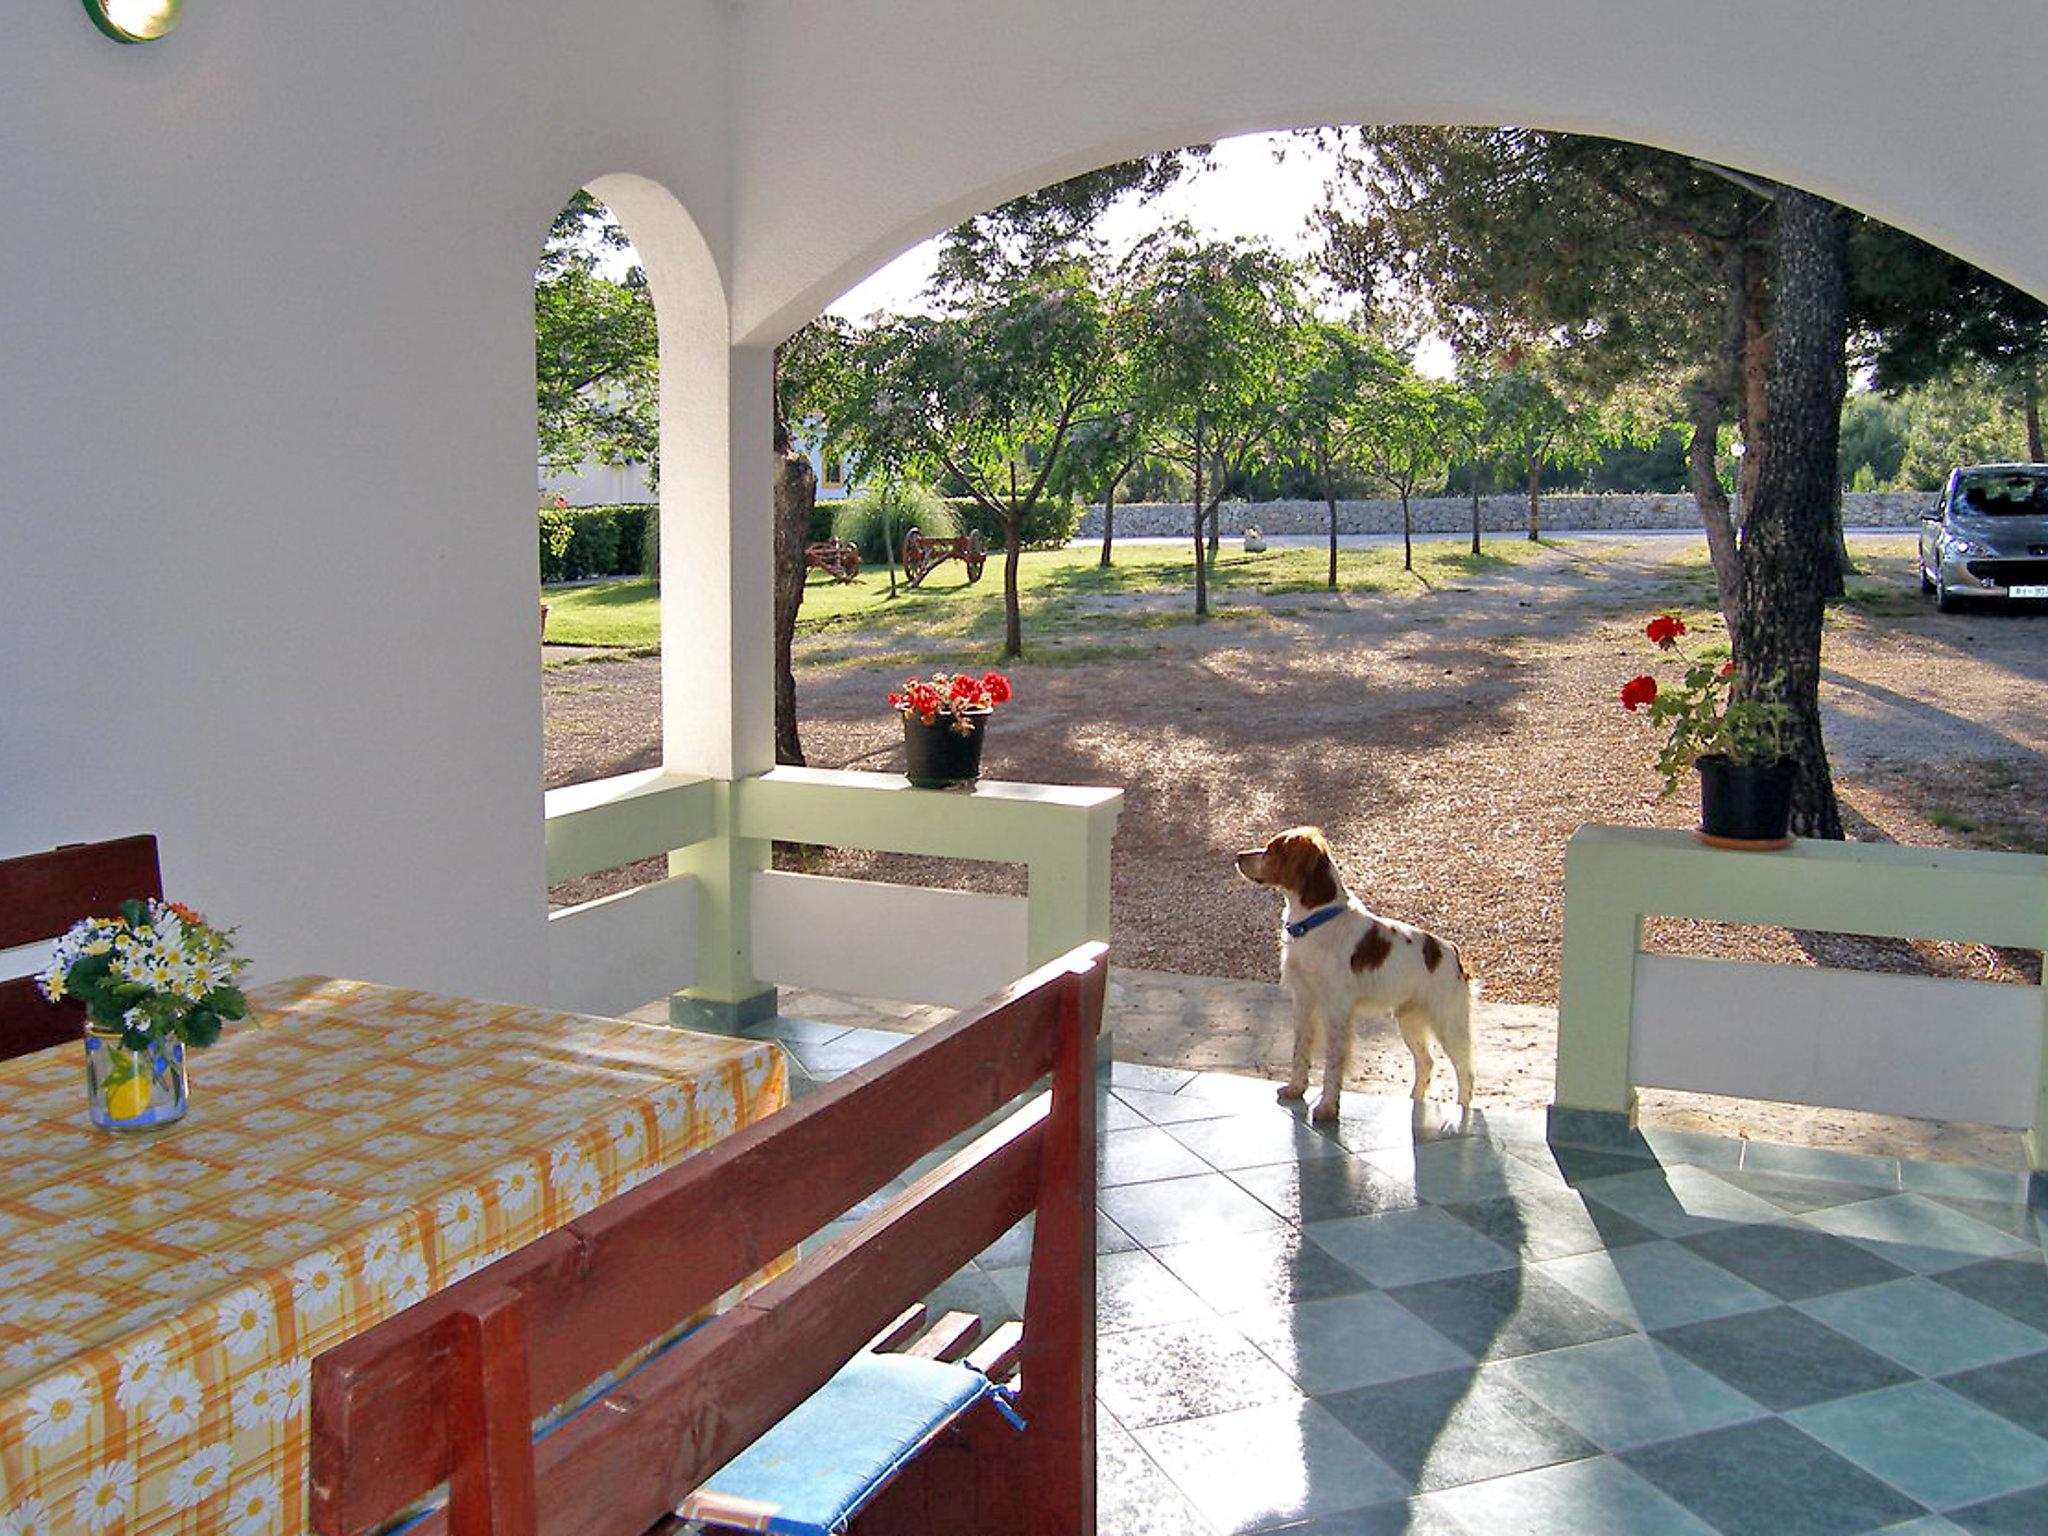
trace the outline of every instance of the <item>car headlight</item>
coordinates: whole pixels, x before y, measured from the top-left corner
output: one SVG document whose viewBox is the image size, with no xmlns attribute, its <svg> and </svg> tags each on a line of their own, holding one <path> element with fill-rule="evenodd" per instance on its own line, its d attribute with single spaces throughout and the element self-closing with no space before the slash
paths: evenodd
<svg viewBox="0 0 2048 1536">
<path fill-rule="evenodd" d="M 1995 551 L 1987 544 L 1951 533 L 1946 541 L 1949 555 L 1964 557 L 1993 555 Z"/>
</svg>

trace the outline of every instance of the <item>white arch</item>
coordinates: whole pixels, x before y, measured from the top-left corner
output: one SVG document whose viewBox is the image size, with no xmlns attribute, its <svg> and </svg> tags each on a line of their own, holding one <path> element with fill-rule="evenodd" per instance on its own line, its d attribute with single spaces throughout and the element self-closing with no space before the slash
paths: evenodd
<svg viewBox="0 0 2048 1536">
<path fill-rule="evenodd" d="M 660 183 L 639 175 L 609 174 L 586 183 L 590 192 L 609 207 L 630 236 L 645 271 L 656 310 L 660 351 L 660 566 L 664 641 L 662 663 L 664 765 L 722 779 L 758 766 L 759 712 L 752 685 L 767 638 L 751 578 L 750 543 L 736 534 L 733 512 L 749 492 L 734 483 L 733 389 L 727 294 L 714 253 L 686 207 Z M 687 615 L 687 644 L 671 621 Z M 733 560 L 717 558 L 730 547 Z"/>
<path fill-rule="evenodd" d="M 1047 0 L 1031 7 L 919 7 L 910 15 L 757 0 L 740 10 L 738 44 L 752 93 L 741 105 L 735 167 L 734 333 L 762 345 L 778 339 L 900 250 L 1012 195 L 1115 159 L 1242 132 L 1337 123 L 1513 123 L 1626 138 L 1808 187 L 1929 239 L 2036 293 L 2048 294 L 2048 180 L 2031 117 L 2038 58 L 2048 55 L 2048 9 L 1974 4 L 1934 7 L 1907 0 L 1734 0 L 1710 7 L 1693 0 L 1432 0 L 1331 0 L 1245 5 L 1235 0 Z M 845 96 L 769 89 L 805 77 L 805 57 L 862 86 L 857 124 L 845 117 Z"/>
</svg>

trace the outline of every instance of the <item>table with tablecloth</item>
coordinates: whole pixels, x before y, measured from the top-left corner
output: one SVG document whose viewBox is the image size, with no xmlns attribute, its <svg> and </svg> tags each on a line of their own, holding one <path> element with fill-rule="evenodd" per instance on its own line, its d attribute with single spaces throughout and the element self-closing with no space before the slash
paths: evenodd
<svg viewBox="0 0 2048 1536">
<path fill-rule="evenodd" d="M 86 1119 L 81 1046 L 0 1062 L 0 1536 L 198 1532 L 272 1536 L 304 1530 L 310 1360 L 327 1348 L 783 1105 L 786 1062 L 776 1046 L 325 978 L 301 978 L 257 991 L 249 1020 L 191 1058 L 191 1113 L 176 1127 L 143 1137 L 97 1132 Z"/>
</svg>

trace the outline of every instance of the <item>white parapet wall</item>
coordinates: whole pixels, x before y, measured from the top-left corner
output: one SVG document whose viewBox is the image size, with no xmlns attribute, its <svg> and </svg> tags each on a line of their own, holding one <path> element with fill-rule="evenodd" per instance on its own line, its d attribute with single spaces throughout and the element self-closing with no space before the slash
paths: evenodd
<svg viewBox="0 0 2048 1536">
<path fill-rule="evenodd" d="M 1639 1085 L 2022 1128 L 2033 1168 L 2048 1171 L 2048 1073 L 2043 1072 L 2048 1010 L 2041 987 L 1711 960 L 1642 952 L 1643 920 L 1656 916 L 1912 939 L 1952 940 L 2039 951 L 2048 948 L 2048 856 L 1804 840 L 1778 852 L 1747 852 L 1705 847 L 1685 833 L 1588 825 L 1574 834 L 1568 851 L 1554 1115 L 1633 1116 Z"/>
<path fill-rule="evenodd" d="M 550 1005 L 558 1010 L 614 1017 L 691 986 L 695 978 L 698 889 L 695 879 L 679 876 L 550 913 L 547 931 Z"/>
<path fill-rule="evenodd" d="M 1026 898 L 771 871 L 754 875 L 752 890 L 753 963 L 756 975 L 774 983 L 961 1008 L 1001 989 L 1032 968 L 1028 956 L 1028 906 Z"/>
</svg>

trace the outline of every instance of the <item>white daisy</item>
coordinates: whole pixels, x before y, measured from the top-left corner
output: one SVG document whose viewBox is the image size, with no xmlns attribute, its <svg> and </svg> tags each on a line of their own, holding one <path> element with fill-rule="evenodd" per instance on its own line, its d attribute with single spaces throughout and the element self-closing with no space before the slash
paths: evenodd
<svg viewBox="0 0 2048 1536">
<path fill-rule="evenodd" d="M 414 1095 L 409 1102 L 408 1109 L 414 1116 L 423 1117 L 437 1115 L 444 1111 L 451 1109 L 462 1101 L 463 1095 L 457 1091 L 443 1088 L 430 1090 Z"/>
<path fill-rule="evenodd" d="M 277 1177 L 273 1169 L 257 1164 L 249 1164 L 237 1167 L 225 1173 L 220 1180 L 221 1187 L 227 1190 L 237 1192 L 257 1189 L 273 1181 Z"/>
<path fill-rule="evenodd" d="M 333 1255 L 322 1253 L 300 1259 L 290 1267 L 295 1309 L 310 1318 L 321 1318 L 333 1312 L 340 1306 L 344 1296 L 345 1276 L 341 1265 Z"/>
<path fill-rule="evenodd" d="M 380 1194 L 406 1195 L 422 1181 L 423 1169 L 420 1165 L 415 1164 L 380 1171 L 362 1180 L 362 1187 L 367 1191 Z"/>
<path fill-rule="evenodd" d="M 40 1449 L 66 1445 L 85 1431 L 92 1414 L 92 1387 L 84 1375 L 70 1370 L 37 1382 L 30 1387 L 22 1420 L 24 1439 L 29 1446 Z"/>
<path fill-rule="evenodd" d="M 516 1123 L 515 1117 L 505 1112 L 493 1110 L 475 1110 L 468 1115 L 467 1124 L 469 1128 L 485 1132 L 502 1132 L 512 1128 Z"/>
<path fill-rule="evenodd" d="M 91 1274 L 115 1281 L 126 1281 L 135 1279 L 154 1270 L 159 1262 L 157 1256 L 134 1250 L 123 1250 L 93 1256 L 88 1262 Z"/>
<path fill-rule="evenodd" d="M 275 1478 L 267 1474 L 238 1483 L 231 1489 L 224 1511 L 228 1536 L 268 1536 L 274 1530 L 279 1509 L 279 1485 Z"/>
<path fill-rule="evenodd" d="M 636 1106 L 614 1111 L 609 1118 L 608 1128 L 615 1154 L 622 1159 L 638 1158 L 644 1151 L 646 1143 L 646 1125 Z"/>
<path fill-rule="evenodd" d="M 248 1431 L 277 1423 L 282 1416 L 283 1404 L 278 1398 L 268 1370 L 253 1373 L 237 1382 L 231 1395 L 231 1414 L 236 1431 Z"/>
<path fill-rule="evenodd" d="M 301 1216 L 317 1216 L 331 1210 L 337 1200 L 332 1191 L 315 1188 L 303 1188 L 288 1191 L 277 1197 L 280 1209 Z"/>
<path fill-rule="evenodd" d="M 278 1408 L 279 1422 L 288 1421 L 304 1414 L 309 1393 L 311 1361 L 304 1357 L 295 1357 L 279 1365 L 271 1367 L 265 1373 Z"/>
<path fill-rule="evenodd" d="M 125 1411 L 133 1411 L 145 1405 L 156 1391 L 167 1368 L 167 1344 L 161 1339 L 145 1341 L 133 1347 L 122 1356 L 119 1367 L 116 1404 Z"/>
<path fill-rule="evenodd" d="M 287 1209 L 286 1203 L 274 1194 L 258 1191 L 239 1194 L 230 1203 L 228 1209 L 233 1216 L 246 1221 L 264 1221 Z"/>
<path fill-rule="evenodd" d="M 372 1083 L 398 1086 L 410 1084 L 414 1081 L 416 1074 L 406 1066 L 393 1063 L 386 1063 L 358 1073 L 355 1080 L 361 1083 Z"/>
<path fill-rule="evenodd" d="M 252 1129 L 264 1132 L 284 1131 L 300 1124 L 303 1116 L 298 1111 L 281 1107 L 272 1107 L 248 1111 L 240 1116 L 240 1122 Z"/>
<path fill-rule="evenodd" d="M 299 1170 L 299 1176 L 311 1182 L 349 1184 L 360 1178 L 366 1171 L 364 1165 L 351 1159 L 337 1157 L 318 1160 Z"/>
<path fill-rule="evenodd" d="M 105 1302 L 97 1296 L 76 1292 L 68 1292 L 60 1295 L 23 1297 L 22 1315 L 34 1321 L 50 1324 L 74 1324 L 102 1312 Z"/>
<path fill-rule="evenodd" d="M 201 1449 L 173 1469 L 166 1483 L 166 1495 L 174 1509 L 189 1509 L 220 1492 L 226 1485 L 228 1469 L 232 1463 L 232 1453 L 227 1445 L 213 1445 Z"/>
<path fill-rule="evenodd" d="M 387 1123 L 383 1115 L 357 1110 L 335 1116 L 329 1123 L 335 1131 L 352 1139 L 375 1134 Z"/>
<path fill-rule="evenodd" d="M 319 1152 L 329 1144 L 325 1131 L 298 1131 L 274 1137 L 268 1145 L 274 1154 L 286 1156 L 297 1156 Z"/>
<path fill-rule="evenodd" d="M 444 1196 L 436 1203 L 435 1213 L 437 1224 L 446 1244 L 465 1247 L 474 1241 L 481 1229 L 484 1216 L 484 1202 L 476 1191 L 464 1189 Z"/>
<path fill-rule="evenodd" d="M 430 1283 L 428 1271 L 423 1260 L 418 1255 L 406 1254 L 393 1268 L 384 1283 L 385 1293 L 396 1306 L 403 1307 L 414 1305 L 427 1297 Z"/>
<path fill-rule="evenodd" d="M 16 1290 L 41 1278 L 53 1269 L 52 1261 L 42 1257 L 26 1257 L 0 1262 L 0 1291 Z"/>
<path fill-rule="evenodd" d="M 216 1326 L 222 1340 L 231 1355 L 241 1358 L 261 1349 L 270 1341 L 274 1325 L 273 1300 L 268 1290 L 260 1286 L 251 1286 L 235 1292 L 220 1303 L 216 1315 Z"/>
<path fill-rule="evenodd" d="M 0 1536 L 52 1536 L 53 1529 L 47 1508 L 41 1500 L 31 1496 L 22 1500 L 11 1509 L 0 1513 Z"/>
<path fill-rule="evenodd" d="M 411 1052 L 409 1059 L 413 1062 L 434 1066 L 445 1066 L 464 1062 L 471 1054 L 470 1048 L 461 1046 L 441 1044 L 422 1047 Z"/>
<path fill-rule="evenodd" d="M 128 1209 L 133 1217 L 148 1218 L 175 1214 L 187 1208 L 193 1203 L 194 1198 L 188 1191 L 172 1188 L 160 1188 L 139 1192 L 130 1199 Z"/>
<path fill-rule="evenodd" d="M 66 1335 L 55 1333 L 44 1333 L 10 1343 L 0 1354 L 0 1362 L 11 1370 L 26 1371 L 51 1364 L 75 1354 L 79 1347 L 78 1341 Z"/>
<path fill-rule="evenodd" d="M 510 1211 L 524 1212 L 533 1207 L 538 1191 L 533 1169 L 530 1163 L 522 1162 L 499 1171 L 496 1180 L 500 1204 Z"/>
<path fill-rule="evenodd" d="M 76 1211 L 89 1204 L 96 1198 L 96 1191 L 76 1183 L 62 1183 L 35 1191 L 27 1197 L 28 1203 L 37 1209 L 52 1213 L 62 1213 Z"/>
<path fill-rule="evenodd" d="M 397 1227 L 386 1227 L 369 1235 L 364 1241 L 359 1262 L 360 1271 L 372 1281 L 382 1281 L 390 1274 L 403 1255 L 404 1236 Z"/>
<path fill-rule="evenodd" d="M 334 1112 L 347 1111 L 356 1101 L 356 1095 L 352 1089 L 344 1085 L 336 1085 L 307 1092 L 301 1095 L 301 1101 L 310 1108 L 324 1112 Z"/>
<path fill-rule="evenodd" d="M 128 1508 L 134 1493 L 135 1467 L 126 1461 L 115 1461 L 96 1466 L 89 1473 L 75 1500 L 73 1514 L 75 1522 L 90 1532 L 101 1531 L 121 1520 Z"/>
<path fill-rule="evenodd" d="M 364 1143 L 362 1149 L 368 1155 L 387 1160 L 399 1160 L 415 1157 L 425 1149 L 425 1144 L 416 1136 L 400 1131 L 372 1138 Z"/>
<path fill-rule="evenodd" d="M 657 1125 L 664 1134 L 671 1134 L 683 1127 L 689 1117 L 694 1095 L 685 1085 L 671 1084 L 656 1090 L 651 1099 Z"/>
<path fill-rule="evenodd" d="M 187 1369 L 171 1368 L 161 1373 L 154 1393 L 147 1401 L 144 1412 L 153 1433 L 158 1439 L 169 1442 L 178 1440 L 189 1434 L 198 1422 L 201 1410 L 202 1387 L 197 1375 Z"/>
<path fill-rule="evenodd" d="M 203 1247 L 218 1237 L 223 1229 L 219 1221 L 203 1217 L 186 1217 L 158 1228 L 154 1235 L 160 1242 L 183 1247 Z"/>
</svg>

